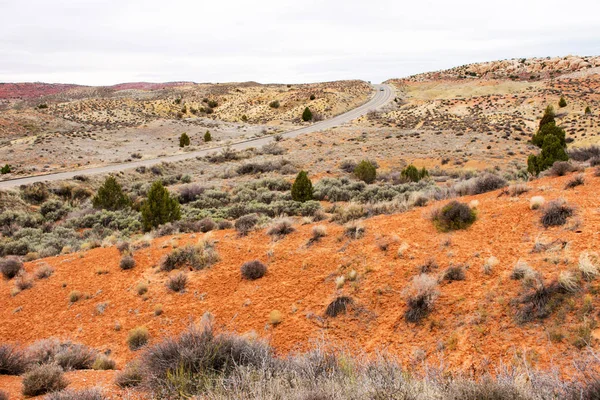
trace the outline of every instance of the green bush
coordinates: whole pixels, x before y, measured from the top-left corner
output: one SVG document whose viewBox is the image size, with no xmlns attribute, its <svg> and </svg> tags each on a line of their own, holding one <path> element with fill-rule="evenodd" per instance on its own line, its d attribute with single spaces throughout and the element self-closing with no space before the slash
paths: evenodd
<svg viewBox="0 0 600 400">
<path fill-rule="evenodd" d="M 374 165 L 370 162 L 366 160 L 362 160 L 355 168 L 354 171 L 354 175 L 359 179 L 363 181 L 368 184 L 374 182 L 376 177 L 376 169 Z"/>
<path fill-rule="evenodd" d="M 303 112 L 302 116 L 302 120 L 306 122 L 311 120 L 313 119 L 313 115 L 311 111 L 308 107 L 306 107 Z"/>
<path fill-rule="evenodd" d="M 271 102 L 270 101 L 269 106 L 272 108 L 276 109 L 280 107 L 280 102 L 277 100 L 275 100 Z"/>
<path fill-rule="evenodd" d="M 567 103 L 564 97 L 562 95 L 561 97 L 558 104 L 560 108 L 561 107 L 562 108 L 567 106 Z"/>
<path fill-rule="evenodd" d="M 187 133 L 182 133 L 179 140 L 179 147 L 183 148 L 183 147 L 191 145 L 190 144 L 190 139 Z"/>
<path fill-rule="evenodd" d="M 532 143 L 538 147 L 542 148 L 544 140 L 547 136 L 554 136 L 558 138 L 560 143 L 562 147 L 566 147 L 565 130 L 557 126 L 553 121 L 542 126 L 538 131 L 532 138 Z"/>
<path fill-rule="evenodd" d="M 401 176 L 413 182 L 417 182 L 429 176 L 428 172 L 424 167 L 420 170 L 415 167 L 413 164 L 409 165 L 401 171 Z"/>
<path fill-rule="evenodd" d="M 544 114 L 541 120 L 540 121 L 539 128 L 549 123 L 555 123 L 555 115 L 554 108 L 550 105 L 548 105 L 545 110 Z"/>
<path fill-rule="evenodd" d="M 292 186 L 291 191 L 291 196 L 294 201 L 305 202 L 313 199 L 313 188 L 311 180 L 309 179 L 306 171 L 300 171 L 297 176 Z"/>
<path fill-rule="evenodd" d="M 315 100 L 316 96 L 313 94 L 310 95 L 310 100 L 313 101 L 311 100 Z"/>
<path fill-rule="evenodd" d="M 545 136 L 540 155 L 530 155 L 527 162 L 529 172 L 534 175 L 537 175 L 541 172 L 551 167 L 556 161 L 567 161 L 569 157 L 562 146 L 559 138 L 553 135 Z"/>
<path fill-rule="evenodd" d="M 205 134 L 204 135 L 203 140 L 204 138 L 204 142 L 208 142 L 212 141 L 212 137 L 209 131 L 207 130 Z"/>
<path fill-rule="evenodd" d="M 146 345 L 149 341 L 150 335 L 147 328 L 142 326 L 135 328 L 130 331 L 127 339 L 127 343 L 131 351 L 135 351 L 140 349 Z"/>
<path fill-rule="evenodd" d="M 476 221 L 476 213 L 466 204 L 456 201 L 452 201 L 434 213 L 432 217 L 434 224 L 439 231 L 446 232 L 455 230 L 466 229 Z"/>
<path fill-rule="evenodd" d="M 590 115 L 592 113 L 591 110 L 590 106 L 587 106 L 585 109 L 584 113 L 587 115 Z"/>
<path fill-rule="evenodd" d="M 155 227 L 157 227 L 168 222 L 172 222 L 181 218 L 180 205 L 176 198 L 172 197 L 167 189 L 163 185 L 161 181 L 156 181 L 153 184 L 148 193 L 148 197 L 142 206 L 141 210 L 142 218 L 142 222 L 144 230 L 148 231 Z"/>
<path fill-rule="evenodd" d="M 0 170 L 0 173 L 4 175 L 5 174 L 7 174 L 11 172 L 11 168 L 9 164 L 5 164 Z"/>
<path fill-rule="evenodd" d="M 128 206 L 130 202 L 126 195 L 124 194 L 121 186 L 113 176 L 109 176 L 98 190 L 97 194 L 92 200 L 93 208 L 111 210 L 111 211 L 122 209 Z"/>
</svg>

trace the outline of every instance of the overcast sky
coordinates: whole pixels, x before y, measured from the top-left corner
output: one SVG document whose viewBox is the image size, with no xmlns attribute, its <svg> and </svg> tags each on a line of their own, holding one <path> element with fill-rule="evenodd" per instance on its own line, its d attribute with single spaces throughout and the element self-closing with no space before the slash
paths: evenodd
<svg viewBox="0 0 600 400">
<path fill-rule="evenodd" d="M 33 81 L 103 85 L 135 81 L 165 82 L 183 80 L 201 82 L 247 81 L 293 83 L 347 79 L 382 80 L 475 62 L 522 57 L 568 55 L 600 55 L 600 0 L 505 0 L 501 1 L 471 0 L 369 0 L 365 1 L 343 0 L 169 0 L 0 0 L 0 82 Z"/>
</svg>

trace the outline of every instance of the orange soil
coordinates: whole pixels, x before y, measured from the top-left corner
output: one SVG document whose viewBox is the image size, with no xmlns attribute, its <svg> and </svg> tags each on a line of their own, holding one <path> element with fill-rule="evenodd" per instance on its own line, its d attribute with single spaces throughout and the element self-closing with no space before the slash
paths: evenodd
<svg viewBox="0 0 600 400">
<path fill-rule="evenodd" d="M 314 245 L 306 247 L 313 225 L 296 226 L 297 231 L 278 241 L 273 241 L 261 230 L 239 239 L 232 230 L 207 234 L 215 240 L 221 261 L 207 270 L 189 273 L 187 290 L 182 294 L 171 293 L 165 288 L 166 273 L 157 272 L 161 257 L 171 251 L 173 245 L 196 243 L 204 234 L 187 234 L 155 239 L 151 246 L 135 252 L 136 268 L 128 271 L 119 270 L 120 256 L 115 247 L 101 248 L 26 263 L 25 268 L 30 273 L 42 262 L 50 264 L 56 271 L 48 280 L 36 281 L 33 288 L 11 297 L 12 282 L 0 281 L 0 342 L 29 344 L 38 339 L 54 336 L 83 343 L 103 351 L 109 350 L 120 368 L 138 355 L 127 348 L 126 340 L 129 330 L 142 325 L 148 327 L 154 344 L 165 336 L 177 334 L 207 311 L 212 312 L 219 327 L 241 333 L 254 332 L 268 339 L 281 354 L 309 348 L 315 340 L 323 340 L 370 352 L 384 349 L 397 355 L 405 362 L 410 362 L 416 350 L 425 350 L 429 362 L 436 363 L 441 357 L 451 369 L 478 373 L 484 360 L 511 363 L 515 358 L 525 357 L 541 368 L 556 366 L 565 374 L 572 372 L 572 362 L 582 353 L 566 340 L 558 344 L 549 340 L 547 328 L 553 319 L 518 326 L 510 300 L 518 296 L 522 284 L 508 277 L 518 259 L 526 260 L 548 280 L 556 278 L 561 270 L 576 268 L 580 251 L 597 250 L 600 220 L 597 196 L 600 180 L 588 170 L 584 186 L 563 191 L 564 183 L 572 177 L 546 178 L 530 183 L 531 191 L 518 198 L 499 196 L 500 191 L 462 198 L 461 201 L 479 200 L 478 219 L 470 229 L 449 234 L 437 232 L 427 216 L 431 209 L 445 202 L 401 214 L 375 217 L 364 221 L 366 233 L 363 239 L 350 241 L 343 236 L 343 227 L 325 222 L 328 235 Z M 421 325 L 407 324 L 403 318 L 405 303 L 402 294 L 421 264 L 433 255 L 440 266 L 439 274 L 451 263 L 469 263 L 465 281 L 440 284 L 440 296 L 432 312 Z M 576 206 L 576 214 L 565 227 L 544 229 L 539 222 L 540 212 L 529 210 L 529 198 L 540 194 L 548 201 L 561 197 Z M 323 317 L 325 308 L 333 298 L 342 293 L 352 296 L 360 306 L 358 311 L 333 319 Z M 100 385 L 111 388 L 112 372 L 76 372 L 71 374 L 75 387 Z M 242 262 L 258 258 L 268 264 L 268 274 L 257 282 L 242 281 L 239 270 Z M 535 254 L 530 251 L 541 234 L 548 242 L 559 238 L 569 242 L 565 250 Z M 354 268 L 359 278 L 336 291 L 334 279 Z M 20 378 L 0 376 L 0 387 L 7 387 L 13 396 L 18 395 Z M 567 336 L 579 322 L 577 310 L 568 313 L 562 327 Z M 501 261 L 490 276 L 482 273 L 482 264 L 492 254 Z M 283 313 L 283 322 L 273 329 L 268 322 L 269 313 L 276 309 Z M 67 295 L 75 289 L 90 297 L 70 305 Z M 148 282 L 149 290 L 145 301 L 135 290 L 138 282 Z M 403 241 L 410 245 L 404 256 L 398 258 L 397 249 Z M 580 309 L 583 295 L 573 296 L 575 310 Z M 96 304 L 109 303 L 104 314 L 97 314 Z M 160 303 L 165 311 L 161 316 L 154 316 L 154 309 Z M 388 251 L 381 250 L 379 243 L 390 242 Z M 107 269 L 109 274 L 97 275 L 97 269 Z M 123 328 L 119 332 L 113 328 L 118 320 Z M 566 229 L 575 223 L 581 224 L 575 229 Z M 445 351 L 439 352 L 440 343 L 444 343 Z M 570 262 L 553 263 L 554 258 Z M 600 307 L 596 297 L 593 306 Z"/>
</svg>

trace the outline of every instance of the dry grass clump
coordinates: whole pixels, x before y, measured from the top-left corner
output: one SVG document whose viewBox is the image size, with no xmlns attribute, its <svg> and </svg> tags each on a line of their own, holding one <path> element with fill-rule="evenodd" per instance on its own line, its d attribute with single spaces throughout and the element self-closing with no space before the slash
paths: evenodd
<svg viewBox="0 0 600 400">
<path fill-rule="evenodd" d="M 15 280 L 15 287 L 20 291 L 22 291 L 27 290 L 33 287 L 33 280 L 28 274 L 24 273 L 20 273 Z"/>
<path fill-rule="evenodd" d="M 488 275 L 492 273 L 493 269 L 499 264 L 499 260 L 495 257 L 494 256 L 490 256 L 485 262 L 483 266 L 483 272 Z"/>
<path fill-rule="evenodd" d="M 147 293 L 148 291 L 148 286 L 145 282 L 141 282 L 136 286 L 136 290 L 137 294 L 141 296 Z"/>
<path fill-rule="evenodd" d="M 571 217 L 574 213 L 574 209 L 566 203 L 566 201 L 559 199 L 549 203 L 544 207 L 543 212 L 541 218 L 541 222 L 544 227 L 559 226 L 564 225 L 569 217 Z"/>
<path fill-rule="evenodd" d="M 58 365 L 65 371 L 91 369 L 95 360 L 97 355 L 96 351 L 82 344 L 70 342 L 71 341 L 62 342 L 55 338 L 50 338 L 37 341 L 27 348 L 27 355 L 30 361 L 35 364 L 43 364 L 50 363 Z"/>
<path fill-rule="evenodd" d="M 580 287 L 579 286 L 579 282 L 577 278 L 573 272 L 569 271 L 562 271 L 559 275 L 558 282 L 559 286 L 566 292 L 570 293 L 574 293 L 578 291 Z"/>
<path fill-rule="evenodd" d="M 34 274 L 35 278 L 39 280 L 43 279 L 47 279 L 54 274 L 54 270 L 51 266 L 47 265 L 43 265 L 39 267 L 38 267 L 35 272 Z"/>
<path fill-rule="evenodd" d="M 405 292 L 404 294 L 406 298 L 407 308 L 404 314 L 406 321 L 416 323 L 420 321 L 432 311 L 433 306 L 439 295 L 439 291 L 437 290 L 438 284 L 436 280 L 428 275 L 424 274 L 413 277 L 411 285 Z"/>
<path fill-rule="evenodd" d="M 107 356 L 105 354 L 99 353 L 101 354 L 98 354 L 92 366 L 93 371 L 94 370 L 114 370 L 116 366 L 116 365 L 115 361 L 111 359 Z"/>
<path fill-rule="evenodd" d="M 258 215 L 254 214 L 249 214 L 243 216 L 239 218 L 235 221 L 234 226 L 240 236 L 245 236 L 255 228 L 258 223 L 259 219 Z"/>
<path fill-rule="evenodd" d="M 309 246 L 317 242 L 322 238 L 328 235 L 325 227 L 321 225 L 318 225 L 313 227 L 312 231 L 312 235 L 308 242 Z"/>
<path fill-rule="evenodd" d="M 168 278 L 166 284 L 167 288 L 174 292 L 182 292 L 185 288 L 187 284 L 188 279 L 186 274 L 184 272 L 180 272 L 174 275 L 173 275 Z"/>
<path fill-rule="evenodd" d="M 254 280 L 262 278 L 267 272 L 267 268 L 265 264 L 258 260 L 254 260 L 246 262 L 242 265 L 240 269 L 242 278 L 248 280 Z"/>
<path fill-rule="evenodd" d="M 277 239 L 282 238 L 289 234 L 294 232 L 295 230 L 292 223 L 290 219 L 285 218 L 276 221 L 271 224 L 267 230 L 267 234 Z"/>
<path fill-rule="evenodd" d="M 140 326 L 142 327 L 137 327 L 131 330 L 128 335 L 127 339 L 127 343 L 131 351 L 135 351 L 139 350 L 147 344 L 150 338 L 150 335 L 146 327 Z"/>
<path fill-rule="evenodd" d="M 162 259 L 160 270 L 168 272 L 177 269 L 188 266 L 196 270 L 200 270 L 208 267 L 219 261 L 219 256 L 214 247 L 214 244 L 208 241 L 204 241 L 194 246 L 187 246 L 183 248 L 179 248 L 174 250 Z"/>
<path fill-rule="evenodd" d="M 535 319 L 543 319 L 548 317 L 551 313 L 553 308 L 557 302 L 553 300 L 562 290 L 557 281 L 546 283 L 541 275 L 536 274 L 525 282 L 525 291 L 517 300 L 518 307 L 516 315 L 519 322 L 524 323 L 529 322 Z"/>
<path fill-rule="evenodd" d="M 272 326 L 276 326 L 280 324 L 282 322 L 283 318 L 283 317 L 282 313 L 278 310 L 272 310 L 269 315 L 269 322 Z"/>
<path fill-rule="evenodd" d="M 420 266 L 419 267 L 419 273 L 422 274 L 430 273 L 438 269 L 439 267 L 435 259 L 433 258 L 429 258 Z"/>
<path fill-rule="evenodd" d="M 525 184 L 519 183 L 518 183 L 516 184 L 510 185 L 508 189 L 508 192 L 511 197 L 517 197 L 523 194 L 528 192 L 532 189 Z"/>
<path fill-rule="evenodd" d="M 576 187 L 584 184 L 584 176 L 583 174 L 579 174 L 567 182 L 564 188 L 565 190 L 574 188 Z"/>
<path fill-rule="evenodd" d="M 0 273 L 2 273 L 3 277 L 8 280 L 12 279 L 18 275 L 23 269 L 23 263 L 16 258 L 12 257 L 8 258 L 0 259 Z"/>
<path fill-rule="evenodd" d="M 582 274 L 584 278 L 589 281 L 593 280 L 597 277 L 600 272 L 597 264 L 598 264 L 597 256 L 593 255 L 588 252 L 582 252 L 579 257 L 578 267 Z"/>
<path fill-rule="evenodd" d="M 136 360 L 127 364 L 124 370 L 118 372 L 115 377 L 115 384 L 121 388 L 126 388 L 133 387 L 137 386 L 141 384 L 143 380 L 143 376 L 139 361 Z"/>
<path fill-rule="evenodd" d="M 564 176 L 576 170 L 576 168 L 570 163 L 566 161 L 556 161 L 548 171 L 548 175 L 553 176 Z"/>
<path fill-rule="evenodd" d="M 90 389 L 74 390 L 69 389 L 51 393 L 44 398 L 44 400 L 108 400 L 108 399 L 99 388 L 88 388 Z"/>
<path fill-rule="evenodd" d="M 365 232 L 365 228 L 363 224 L 362 223 L 353 221 L 353 222 L 348 223 L 344 228 L 344 232 L 345 236 L 351 239 L 359 239 L 363 237 Z"/>
<path fill-rule="evenodd" d="M 82 296 L 81 292 L 74 290 L 69 293 L 68 298 L 71 303 L 74 303 L 80 300 Z"/>
<path fill-rule="evenodd" d="M 134 268 L 136 264 L 134 258 L 129 255 L 125 255 L 121 258 L 119 266 L 123 270 L 129 270 Z"/>
<path fill-rule="evenodd" d="M 60 366 L 52 364 L 41 364 L 43 365 L 38 365 L 29 370 L 23 377 L 22 386 L 23 384 L 22 395 L 30 397 L 37 396 L 52 392 L 59 391 L 65 388 L 69 384 L 64 375 L 63 369 Z"/>
<path fill-rule="evenodd" d="M 480 194 L 488 192 L 499 189 L 506 186 L 506 180 L 496 175 L 489 173 L 487 173 L 482 176 L 476 178 L 471 188 L 471 194 Z"/>
<path fill-rule="evenodd" d="M 512 274 L 511 272 L 510 278 L 514 280 L 520 280 L 533 275 L 534 273 L 533 269 L 528 265 L 526 261 L 519 260 L 513 269 Z"/>
<path fill-rule="evenodd" d="M 476 212 L 467 205 L 454 200 L 439 209 L 433 211 L 431 218 L 434 224 L 439 231 L 445 232 L 463 229 L 466 229 L 474 223 L 476 219 Z"/>
<path fill-rule="evenodd" d="M 466 278 L 464 269 L 462 265 L 450 265 L 444 272 L 443 276 L 443 280 L 451 282 L 454 281 L 461 281 L 466 279 L 464 278 Z"/>
<path fill-rule="evenodd" d="M 545 200 L 543 196 L 535 196 L 530 199 L 530 209 L 532 210 L 536 210 L 543 206 L 545 202 Z"/>
<path fill-rule="evenodd" d="M 345 314 L 348 310 L 354 303 L 353 299 L 347 296 L 339 296 L 330 303 L 326 309 L 325 315 L 331 317 L 336 317 L 341 314 Z"/>
<path fill-rule="evenodd" d="M 0 375 L 21 375 L 26 369 L 28 365 L 28 359 L 26 356 L 25 352 L 13 345 L 5 344 L 0 345 Z"/>
<path fill-rule="evenodd" d="M 399 246 L 398 250 L 397 251 L 397 257 L 400 258 L 404 257 L 406 254 L 406 253 L 410 246 L 409 245 L 407 242 L 402 242 Z"/>
</svg>

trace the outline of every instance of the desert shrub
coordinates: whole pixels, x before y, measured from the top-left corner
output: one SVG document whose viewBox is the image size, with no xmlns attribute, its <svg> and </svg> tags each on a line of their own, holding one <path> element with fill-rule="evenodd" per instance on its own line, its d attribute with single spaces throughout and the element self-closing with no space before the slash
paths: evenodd
<svg viewBox="0 0 600 400">
<path fill-rule="evenodd" d="M 0 375 L 21 375 L 26 369 L 29 363 L 25 353 L 14 345 L 2 344 L 4 345 L 0 345 Z"/>
<path fill-rule="evenodd" d="M 183 133 L 180 135 L 179 142 L 179 147 L 182 148 L 190 145 L 190 139 L 187 133 Z"/>
<path fill-rule="evenodd" d="M 530 155 L 527 161 L 528 168 L 528 172 L 534 175 L 538 175 L 541 172 L 549 168 L 557 161 L 568 161 L 568 156 L 564 149 L 564 145 L 561 143 L 559 138 L 553 135 L 548 135 L 543 139 L 542 150 L 539 155 Z"/>
<path fill-rule="evenodd" d="M 204 135 L 203 138 L 204 142 L 208 142 L 212 141 L 212 137 L 210 132 L 207 130 Z"/>
<path fill-rule="evenodd" d="M 526 262 L 519 260 L 513 269 L 511 273 L 510 278 L 514 280 L 520 280 L 534 275 L 534 271 L 531 268 Z"/>
<path fill-rule="evenodd" d="M 138 360 L 131 362 L 127 364 L 124 370 L 118 372 L 115 377 L 115 384 L 121 388 L 128 388 L 137 386 L 141 384 L 143 380 L 143 376 L 142 369 Z"/>
<path fill-rule="evenodd" d="M 535 210 L 540 208 L 545 202 L 545 201 L 544 197 L 540 196 L 535 196 L 530 199 L 530 209 Z"/>
<path fill-rule="evenodd" d="M 15 287 L 20 291 L 28 290 L 29 289 L 33 287 L 33 281 L 28 274 L 21 273 L 23 274 L 19 274 L 15 280 Z"/>
<path fill-rule="evenodd" d="M 134 258 L 128 255 L 124 255 L 121 259 L 120 262 L 119 267 L 120 265 L 121 270 L 129 270 L 134 268 L 136 263 L 135 262 Z"/>
<path fill-rule="evenodd" d="M 167 280 L 166 286 L 171 290 L 174 292 L 182 292 L 185 288 L 187 284 L 187 279 L 188 279 L 186 274 L 182 272 L 177 273 L 177 274 L 170 276 Z"/>
<path fill-rule="evenodd" d="M 306 107 L 303 112 L 302 115 L 302 120 L 306 122 L 311 120 L 313 119 L 313 115 L 309 107 Z"/>
<path fill-rule="evenodd" d="M 425 274 L 421 274 L 414 277 L 410 287 L 406 290 L 404 294 L 406 298 L 407 308 L 404 314 L 406 321 L 416 323 L 420 321 L 432 311 L 433 306 L 439 295 L 437 288 L 437 283 L 435 279 Z"/>
<path fill-rule="evenodd" d="M 146 345 L 150 339 L 150 335 L 147 328 L 142 326 L 143 327 L 137 327 L 131 330 L 128 335 L 127 340 L 128 347 L 133 351 L 137 351 Z"/>
<path fill-rule="evenodd" d="M 357 179 L 369 184 L 375 181 L 377 173 L 376 168 L 372 163 L 366 160 L 362 160 L 356 167 L 353 172 Z"/>
<path fill-rule="evenodd" d="M 537 275 L 529 280 L 529 284 L 525 291 L 517 300 L 517 309 L 516 313 L 517 319 L 520 323 L 525 323 L 537 319 L 543 319 L 547 317 L 551 314 L 554 305 L 551 301 L 556 294 L 560 292 L 560 287 L 556 281 L 546 284 L 541 276 Z"/>
<path fill-rule="evenodd" d="M 27 355 L 32 363 L 41 365 L 42 364 L 52 363 L 58 365 L 65 370 L 77 370 L 90 369 L 95 361 L 97 353 L 96 351 L 82 344 L 74 343 L 69 341 L 63 342 L 55 338 L 39 340 L 27 348 Z"/>
<path fill-rule="evenodd" d="M 484 273 L 488 275 L 492 273 L 494 268 L 499 264 L 499 260 L 495 257 L 494 256 L 490 256 L 485 262 L 483 266 L 483 269 Z"/>
<path fill-rule="evenodd" d="M 560 146 L 564 148 L 566 146 L 565 135 L 565 130 L 558 126 L 554 122 L 550 122 L 550 123 L 543 125 L 536 133 L 532 138 L 532 143 L 538 147 L 543 148 L 543 142 L 547 137 L 552 136 L 558 139 Z"/>
<path fill-rule="evenodd" d="M 180 219 L 181 215 L 180 206 L 177 200 L 170 195 L 168 191 L 163 185 L 161 181 L 155 181 L 148 192 L 148 197 L 141 207 L 142 223 L 145 230 L 147 231 L 160 225 Z"/>
<path fill-rule="evenodd" d="M 241 217 L 236 220 L 234 225 L 236 229 L 241 236 L 245 236 L 251 231 L 252 231 L 257 224 L 259 220 L 258 216 L 255 214 L 249 214 Z"/>
<path fill-rule="evenodd" d="M 576 176 L 570 180 L 565 184 L 565 189 L 571 189 L 573 188 L 584 184 L 584 178 L 583 174 L 581 174 Z"/>
<path fill-rule="evenodd" d="M 522 194 L 529 192 L 532 189 L 525 184 L 521 184 L 517 183 L 509 186 L 508 191 L 510 195 L 510 196 L 515 197 L 519 196 Z"/>
<path fill-rule="evenodd" d="M 88 388 L 90 389 L 72 390 L 69 389 L 51 393 L 44 398 L 44 400 L 108 400 L 108 396 L 107 398 L 100 389 L 96 388 Z"/>
<path fill-rule="evenodd" d="M 401 171 L 401 176 L 413 182 L 417 182 L 429 176 L 429 174 L 427 170 L 423 167 L 421 170 L 417 169 L 414 165 L 410 164 Z"/>
<path fill-rule="evenodd" d="M 464 269 L 462 265 L 452 265 L 445 270 L 443 277 L 444 280 L 449 281 L 458 281 L 465 280 L 465 274 Z"/>
<path fill-rule="evenodd" d="M 12 172 L 11 166 L 8 164 L 6 164 L 0 168 L 0 174 L 4 175 Z"/>
<path fill-rule="evenodd" d="M 432 219 L 434 224 L 439 231 L 446 232 L 456 230 L 465 229 L 472 225 L 476 219 L 476 212 L 467 205 L 456 201 L 452 201 L 432 214 Z"/>
<path fill-rule="evenodd" d="M 558 106 L 562 108 L 564 107 L 568 106 L 567 105 L 566 99 L 562 96 L 561 97 L 558 104 L 560 105 Z"/>
<path fill-rule="evenodd" d="M 572 272 L 568 271 L 562 271 L 559 275 L 559 277 L 557 281 L 559 286 L 564 292 L 569 293 L 576 293 L 579 289 L 579 283 L 577 278 Z"/>
<path fill-rule="evenodd" d="M 160 270 L 168 272 L 177 269 L 188 266 L 196 270 L 200 270 L 209 267 L 219 261 L 219 256 L 211 242 L 203 242 L 193 246 L 186 246 L 182 248 L 175 249 L 162 259 Z"/>
<path fill-rule="evenodd" d="M 314 226 L 312 230 L 312 235 L 308 243 L 310 245 L 317 242 L 323 237 L 327 235 L 326 229 L 324 226 L 318 225 L 319 226 Z"/>
<path fill-rule="evenodd" d="M 116 365 L 115 361 L 111 359 L 107 356 L 106 355 L 101 353 L 102 354 L 98 354 L 92 365 L 92 369 L 97 370 L 114 370 L 116 366 Z"/>
<path fill-rule="evenodd" d="M 351 239 L 359 239 L 363 237 L 365 232 L 365 226 L 358 222 L 351 222 L 344 227 L 344 232 L 345 236 Z"/>
<path fill-rule="evenodd" d="M 531 400 L 532 396 L 526 391 L 520 388 L 510 381 L 496 380 L 487 377 L 478 382 L 476 382 L 464 379 L 460 380 L 456 380 L 449 385 L 447 395 L 443 398 L 447 400 Z"/>
<path fill-rule="evenodd" d="M 344 160 L 340 165 L 340 169 L 345 172 L 348 173 L 353 173 L 355 168 L 356 168 L 357 164 L 355 161 L 351 160 Z"/>
<path fill-rule="evenodd" d="M 1 390 L 0 391 L 0 400 L 9 400 L 9 396 L 8 395 L 5 391 Z"/>
<path fill-rule="evenodd" d="M 348 310 L 354 303 L 353 299 L 347 296 L 339 296 L 330 303 L 327 307 L 325 311 L 325 315 L 331 317 L 336 317 L 341 314 L 345 314 Z"/>
<path fill-rule="evenodd" d="M 97 194 L 92 200 L 94 208 L 111 210 L 113 211 L 127 207 L 131 202 L 123 192 L 121 186 L 113 175 L 106 178 L 103 184 L 98 190 Z"/>
<path fill-rule="evenodd" d="M 68 208 L 64 207 L 64 204 L 59 200 L 49 200 L 42 204 L 40 208 L 40 212 L 43 217 L 48 221 L 57 221 L 64 217 L 68 212 Z"/>
<path fill-rule="evenodd" d="M 556 161 L 549 170 L 548 173 L 551 176 L 564 176 L 576 170 L 576 169 L 570 162 L 566 161 Z"/>
<path fill-rule="evenodd" d="M 556 226 L 560 226 L 566 223 L 568 218 L 572 216 L 574 212 L 573 208 L 567 204 L 564 200 L 556 200 L 547 204 L 542 211 L 541 222 L 544 227 Z"/>
<path fill-rule="evenodd" d="M 24 200 L 30 203 L 35 204 L 40 204 L 47 200 L 49 196 L 49 192 L 47 188 L 43 183 L 38 182 L 30 185 L 25 186 L 21 186 L 21 195 Z"/>
<path fill-rule="evenodd" d="M 579 257 L 578 263 L 578 267 L 581 272 L 585 280 L 591 281 L 597 277 L 600 271 L 597 265 L 597 257 L 593 257 L 589 252 L 582 252 Z"/>
<path fill-rule="evenodd" d="M 267 273 L 267 268 L 265 264 L 258 260 L 249 261 L 244 263 L 241 267 L 241 275 L 243 279 L 250 280 L 255 280 L 263 277 Z"/>
<path fill-rule="evenodd" d="M 141 282 L 136 286 L 136 290 L 137 294 L 141 296 L 147 293 L 148 291 L 148 286 L 145 282 Z"/>
<path fill-rule="evenodd" d="M 475 179 L 472 189 L 472 194 L 480 194 L 499 189 L 506 186 L 506 182 L 503 178 L 493 174 L 487 173 Z"/>
<path fill-rule="evenodd" d="M 280 102 L 277 100 L 275 100 L 271 102 L 270 101 L 269 106 L 272 108 L 276 109 L 280 107 Z"/>
<path fill-rule="evenodd" d="M 227 220 L 222 220 L 218 222 L 218 229 L 220 230 L 224 230 L 233 228 L 233 224 L 229 221 Z"/>
<path fill-rule="evenodd" d="M 423 264 L 418 267 L 419 273 L 422 274 L 429 273 L 434 271 L 438 269 L 439 267 L 435 259 L 436 258 L 428 258 Z M 402 244 L 399 249 L 403 247 Z M 401 252 L 404 253 L 405 249 Z M 401 257 L 401 255 L 398 256 Z"/>
<path fill-rule="evenodd" d="M 576 161 L 583 162 L 588 161 L 593 158 L 597 158 L 600 157 L 600 146 L 593 145 L 588 147 L 578 147 L 572 148 L 568 150 L 568 154 L 570 158 Z"/>
<path fill-rule="evenodd" d="M 68 384 L 68 382 L 64 376 L 64 372 L 60 366 L 52 364 L 42 364 L 34 367 L 23 376 L 22 386 L 23 384 L 22 393 L 26 396 L 37 396 L 52 392 L 59 391 L 65 388 Z"/>
<path fill-rule="evenodd" d="M 206 188 L 194 184 L 192 185 L 188 185 L 184 186 L 179 189 L 179 202 L 183 204 L 189 203 L 198 199 L 206 190 Z"/>
<path fill-rule="evenodd" d="M 306 171 L 300 171 L 297 176 L 292 186 L 291 191 L 292 200 L 296 201 L 305 202 L 313 199 L 313 188 L 311 180 L 309 179 Z"/>
<path fill-rule="evenodd" d="M 23 263 L 19 260 L 15 258 L 5 258 L 0 260 L 0 271 L 5 279 L 11 280 L 18 275 L 23 269 Z"/>
<path fill-rule="evenodd" d="M 227 334 L 214 334 L 211 323 L 207 323 L 201 328 L 193 326 L 176 338 L 168 338 L 158 344 L 147 349 L 141 357 L 141 362 L 144 367 L 144 382 L 158 398 L 176 398 L 180 392 L 189 395 L 200 394 L 212 386 L 212 382 L 215 378 L 228 376 L 237 368 L 247 368 L 251 367 L 264 369 L 269 368 L 272 362 L 272 349 L 260 341 L 246 339 L 241 337 Z"/>
<path fill-rule="evenodd" d="M 295 229 L 292 224 L 291 220 L 284 218 L 272 223 L 267 230 L 267 235 L 277 238 L 281 238 L 295 231 Z"/>
</svg>

